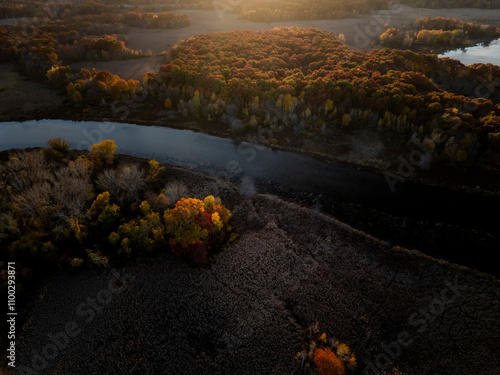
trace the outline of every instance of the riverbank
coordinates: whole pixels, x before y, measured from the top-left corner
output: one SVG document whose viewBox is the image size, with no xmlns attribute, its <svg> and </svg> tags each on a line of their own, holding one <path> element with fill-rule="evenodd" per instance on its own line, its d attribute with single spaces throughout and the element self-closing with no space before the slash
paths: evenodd
<svg viewBox="0 0 500 375">
<path fill-rule="evenodd" d="M 234 142 L 232 138 L 223 138 L 190 131 L 165 127 L 146 127 L 124 123 L 80 122 L 57 120 L 46 120 L 22 123 L 6 123 L 5 128 L 0 128 L 0 137 L 11 142 L 0 142 L 1 148 L 5 150 L 14 147 L 43 147 L 50 138 L 63 137 L 75 148 L 87 148 L 105 138 L 113 139 L 118 146 L 118 152 L 142 158 L 152 159 L 221 177 L 242 186 L 245 190 L 276 195 L 283 199 L 321 210 L 356 228 L 363 230 L 388 243 L 419 250 L 426 254 L 456 262 L 497 275 L 499 239 L 496 224 L 484 213 L 500 211 L 500 200 L 496 197 L 487 197 L 476 192 L 472 194 L 408 181 L 398 182 L 393 192 L 384 175 L 358 169 L 319 161 L 309 156 L 282 151 L 254 144 Z"/>
<path fill-rule="evenodd" d="M 408 181 L 486 195 L 497 195 L 500 184 L 500 171 L 484 168 L 478 163 L 472 167 L 445 164 L 435 159 L 427 168 L 420 168 L 409 155 L 415 152 L 419 157 L 424 156 L 421 146 L 406 137 L 388 133 L 381 133 L 374 127 L 338 127 L 326 137 L 305 131 L 298 132 L 292 128 L 280 128 L 249 131 L 236 131 L 219 121 L 201 121 L 183 117 L 177 111 L 162 109 L 160 103 L 144 101 L 131 107 L 119 106 L 114 111 L 104 107 L 90 107 L 85 109 L 76 105 L 65 96 L 56 92 L 46 82 L 28 81 L 32 89 L 31 94 L 24 91 L 27 82 L 19 75 L 17 83 L 0 92 L 0 99 L 5 98 L 4 105 L 0 110 L 0 121 L 25 121 L 41 119 L 58 119 L 74 121 L 108 121 L 191 130 L 217 136 L 264 145 L 276 149 L 304 154 L 325 162 L 384 174 L 388 181 L 388 186 Z M 43 98 L 36 95 L 43 92 Z M 45 107 L 42 102 L 51 104 Z M 431 154 L 425 157 L 433 158 Z"/>
</svg>

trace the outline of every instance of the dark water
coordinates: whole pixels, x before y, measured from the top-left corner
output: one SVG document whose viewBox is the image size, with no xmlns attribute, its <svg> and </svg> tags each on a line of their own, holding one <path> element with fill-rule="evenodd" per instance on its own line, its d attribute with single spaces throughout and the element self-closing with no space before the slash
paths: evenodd
<svg viewBox="0 0 500 375">
<path fill-rule="evenodd" d="M 0 123 L 0 150 L 31 147 L 45 147 L 49 138 L 64 137 L 75 149 L 89 149 L 91 145 L 106 139 L 114 140 L 120 153 L 151 159 L 212 174 L 238 183 L 244 177 L 251 180 L 258 192 L 270 192 L 291 200 L 313 205 L 346 221 L 350 224 L 373 233 L 385 240 L 395 240 L 408 247 L 456 261 L 492 272 L 489 268 L 492 261 L 498 262 L 497 250 L 493 253 L 491 247 L 500 243 L 497 239 L 490 239 L 485 243 L 476 243 L 474 239 L 455 238 L 447 232 L 443 233 L 444 241 L 435 246 L 435 241 L 426 241 L 426 232 L 446 224 L 455 225 L 470 231 L 475 229 L 497 234 L 499 220 L 489 218 L 500 213 L 500 199 L 481 196 L 408 182 L 398 183 L 393 193 L 384 176 L 376 173 L 325 163 L 304 155 L 274 150 L 270 148 L 185 130 L 117 123 L 75 122 L 60 120 Z M 390 226 L 371 218 L 374 212 L 381 212 L 397 217 Z M 402 231 L 409 231 L 405 226 L 397 223 L 407 217 L 415 228 L 420 221 L 427 222 L 427 226 L 411 229 L 412 236 L 403 235 Z M 468 262 L 468 251 L 475 254 L 478 264 Z"/>
<path fill-rule="evenodd" d="M 485 64 L 489 63 L 500 66 L 500 39 L 496 39 L 498 40 L 493 41 L 487 45 L 479 45 L 470 47 L 463 49 L 458 49 L 449 51 L 439 56 L 440 57 L 447 57 L 458 60 L 465 65 L 471 65 L 477 63 L 481 63 Z"/>
</svg>

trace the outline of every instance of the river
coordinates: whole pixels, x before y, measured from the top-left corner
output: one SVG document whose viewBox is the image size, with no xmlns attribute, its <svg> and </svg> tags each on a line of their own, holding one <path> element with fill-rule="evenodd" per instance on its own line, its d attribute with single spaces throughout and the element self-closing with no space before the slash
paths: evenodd
<svg viewBox="0 0 500 375">
<path fill-rule="evenodd" d="M 33 147 L 44 147 L 50 138 L 61 137 L 70 142 L 72 148 L 89 149 L 91 145 L 106 139 L 113 139 L 117 145 L 119 153 L 155 160 L 211 174 L 238 183 L 244 177 L 251 180 L 259 192 L 276 194 L 285 198 L 317 206 L 326 212 L 349 218 L 349 206 L 367 213 L 372 209 L 400 217 L 431 222 L 438 226 L 444 223 L 497 232 L 497 224 L 484 214 L 489 211 L 495 215 L 500 211 L 500 199 L 480 196 L 406 181 L 397 184 L 394 193 L 390 189 L 385 177 L 381 174 L 323 162 L 305 155 L 276 150 L 266 147 L 191 131 L 152 126 L 142 126 L 130 124 L 99 122 L 77 122 L 61 120 L 36 121 L 0 123 L 0 150 Z M 390 228 L 376 228 L 378 223 L 373 223 L 376 234 L 384 233 L 389 239 L 398 237 L 398 233 L 391 233 Z M 447 254 L 456 250 L 451 243 L 450 248 L 442 249 Z M 481 249 L 477 247 L 474 251 L 481 253 Z M 486 257 L 489 249 L 483 249 Z"/>
</svg>

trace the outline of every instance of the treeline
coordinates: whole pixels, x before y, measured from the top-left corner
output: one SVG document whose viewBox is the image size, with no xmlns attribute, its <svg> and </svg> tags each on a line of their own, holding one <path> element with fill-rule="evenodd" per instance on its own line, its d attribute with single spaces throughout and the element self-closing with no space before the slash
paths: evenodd
<svg viewBox="0 0 500 375">
<path fill-rule="evenodd" d="M 169 62 L 155 74 L 147 73 L 143 83 L 143 90 L 167 106 L 177 108 L 183 115 L 224 121 L 236 131 L 264 128 L 277 129 L 284 127 L 312 134 L 327 135 L 337 127 L 374 126 L 380 130 L 410 135 L 414 133 L 425 147 L 436 156 L 459 163 L 481 161 L 499 166 L 500 112 L 500 91 L 491 88 L 500 78 L 500 68 L 493 65 L 481 65 L 465 66 L 457 61 L 409 51 L 389 50 L 374 50 L 369 53 L 351 51 L 331 34 L 317 29 L 277 28 L 271 31 L 255 32 L 233 32 L 194 36 L 172 49 L 168 56 Z"/>
<path fill-rule="evenodd" d="M 30 0 L 7 0 L 0 3 L 0 18 L 21 18 L 26 17 L 59 18 L 65 15 L 81 15 L 100 14 L 121 12 L 120 8 L 114 5 L 96 1 L 83 1 L 83 2 L 50 0 L 46 1 Z"/>
<path fill-rule="evenodd" d="M 25 0 L 16 1 L 12 0 L 10 1 L 3 1 L 0 5 L 0 18 L 18 18 L 39 16 L 44 15 L 50 12 L 55 8 L 56 8 L 63 12 L 67 9 L 72 9 L 73 5 L 70 1 L 65 2 L 51 1 Z"/>
<path fill-rule="evenodd" d="M 171 12 L 160 12 L 159 14 L 148 12 L 133 11 L 122 14 L 121 22 L 129 26 L 148 28 L 157 28 L 168 29 L 185 27 L 189 25 L 189 17 L 184 14 L 179 15 Z"/>
<path fill-rule="evenodd" d="M 45 20 L 38 23 L 21 23 L 16 25 L 0 27 L 0 61 L 19 64 L 28 74 L 38 76 L 45 76 L 46 72 L 54 66 L 65 65 L 84 60 L 118 60 L 143 56 L 142 51 L 136 51 L 126 47 L 123 35 L 126 29 L 119 23 L 113 22 L 113 18 L 108 15 L 102 15 L 98 17 L 90 16 L 77 16 L 64 19 Z"/>
<path fill-rule="evenodd" d="M 65 65 L 84 60 L 118 60 L 143 56 L 142 51 L 136 51 L 126 47 L 124 41 L 119 34 L 96 36 L 92 36 L 92 30 L 97 28 L 86 21 L 77 25 L 72 29 L 68 29 L 62 22 L 55 21 L 38 28 L 27 29 L 23 25 L 0 27 L 0 57 L 2 62 L 7 62 L 19 64 L 27 74 L 35 76 L 45 76 L 48 70 L 55 66 Z M 107 25 L 101 25 L 98 31 L 118 31 L 119 27 Z"/>
<path fill-rule="evenodd" d="M 147 28 L 180 28 L 189 25 L 189 17 L 184 14 L 178 14 L 162 10 L 156 11 L 147 11 L 146 9 L 154 10 L 149 6 L 144 7 L 140 6 L 133 10 L 129 8 L 122 7 L 117 4 L 106 4 L 101 2 L 87 1 L 77 4 L 70 2 L 62 3 L 54 1 L 45 3 L 35 2 L 30 2 L 26 5 L 15 2 L 0 4 L 0 17 L 6 18 L 19 17 L 34 18 L 30 21 L 37 23 L 33 26 L 40 26 L 50 22 L 63 21 L 66 27 L 71 27 L 73 21 L 77 22 L 89 22 L 94 25 L 115 25 L 116 27 L 124 25 Z"/>
<path fill-rule="evenodd" d="M 473 40 L 492 40 L 500 37 L 500 28 L 492 25 L 481 25 L 454 19 L 439 17 L 433 18 L 428 17 L 418 19 L 409 29 L 404 31 L 397 28 L 389 28 L 379 36 L 379 41 L 381 45 L 395 48 L 406 48 L 413 47 L 417 48 L 440 47 L 463 47 L 472 45 Z"/>
<path fill-rule="evenodd" d="M 229 11 L 233 9 L 237 12 L 239 12 L 240 18 L 255 21 L 272 22 L 298 20 L 325 19 L 332 19 L 348 17 L 364 13 L 368 13 L 373 10 L 387 9 L 388 5 L 388 0 L 355 0 L 351 1 L 335 0 L 320 0 L 313 2 L 302 0 L 257 0 L 250 2 L 242 2 L 238 7 L 228 7 Z"/>
<path fill-rule="evenodd" d="M 73 73 L 68 66 L 59 66 L 51 68 L 47 73 L 47 77 L 52 84 L 57 87 L 66 88 L 67 93 L 77 105 L 85 104 L 94 106 L 97 105 L 102 105 L 106 106 L 110 103 L 115 104 L 134 100 L 132 98 L 140 92 L 139 82 L 135 80 L 125 80 L 116 75 L 111 74 L 109 71 L 99 71 L 82 69 L 80 72 Z"/>
<path fill-rule="evenodd" d="M 424 8 L 467 8 L 490 9 L 496 9 L 500 8 L 500 0 L 401 0 L 401 4 L 406 4 L 413 7 Z"/>
</svg>

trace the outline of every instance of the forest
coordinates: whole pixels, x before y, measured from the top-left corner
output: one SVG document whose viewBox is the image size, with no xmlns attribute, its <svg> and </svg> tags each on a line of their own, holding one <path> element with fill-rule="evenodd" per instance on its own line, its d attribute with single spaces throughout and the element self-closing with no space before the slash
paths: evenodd
<svg viewBox="0 0 500 375">
<path fill-rule="evenodd" d="M 109 6 L 87 2 L 73 8 L 70 2 L 53 10 L 55 12 L 47 19 L 32 22 L 0 27 L 0 43 L 1 61 L 19 64 L 24 71 L 29 75 L 37 77 L 44 77 L 51 67 L 64 66 L 78 61 L 91 60 L 119 60 L 144 56 L 146 52 L 125 47 L 127 25 L 145 28 L 175 28 L 184 27 L 189 24 L 189 18 L 185 15 L 168 12 L 153 13 L 141 11 L 129 11 L 120 13 L 112 12 Z"/>
<path fill-rule="evenodd" d="M 297 1 L 285 0 L 259 0 L 252 2 L 241 2 L 233 11 L 238 13 L 242 19 L 246 19 L 254 21 L 272 22 L 296 20 L 321 19 L 330 19 L 350 17 L 373 10 L 387 9 L 388 5 L 388 0 L 358 0 L 346 2 L 341 0 L 324 0 L 316 1 L 312 7 L 309 2 L 302 0 Z M 234 9 L 229 8 L 229 12 Z"/>
<path fill-rule="evenodd" d="M 255 21 L 270 22 L 318 19 L 331 19 L 352 17 L 372 11 L 388 9 L 391 4 L 389 0 L 357 0 L 348 2 L 340 0 L 322 0 L 314 2 L 314 6 L 304 0 L 258 0 L 250 2 L 236 1 L 219 1 L 197 0 L 182 2 L 171 0 L 163 0 L 152 3 L 148 1 L 132 0 L 125 3 L 133 6 L 131 10 L 148 14 L 146 23 L 150 23 L 154 13 L 180 9 L 195 9 L 216 10 L 223 13 L 227 12 L 238 14 L 240 18 Z M 111 13 L 118 16 L 128 12 L 123 0 L 88 1 L 75 7 L 72 2 L 48 2 L 36 0 L 23 0 L 15 2 L 8 2 L 0 4 L 0 17 L 29 17 L 38 16 L 55 10 L 69 13 L 78 8 L 78 14 L 98 14 Z M 401 0 L 398 4 L 424 8 L 472 8 L 495 9 L 500 8 L 500 0 Z M 186 22 L 179 19 L 174 24 Z M 166 23 L 172 25 L 170 20 Z M 126 17 L 134 17 L 130 15 Z"/>
<path fill-rule="evenodd" d="M 209 119 L 220 119 L 236 130 L 256 130 L 263 127 L 273 129 L 283 127 L 293 129 L 298 134 L 317 134 L 325 137 L 337 128 L 374 127 L 380 131 L 409 136 L 415 133 L 426 149 L 444 160 L 459 163 L 479 162 L 497 168 L 499 164 L 500 114 L 500 92 L 496 90 L 482 90 L 479 97 L 477 88 L 483 85 L 493 85 L 500 77 L 499 66 L 476 64 L 469 67 L 451 59 L 439 59 L 433 55 L 388 49 L 359 52 L 351 51 L 332 34 L 317 29 L 277 28 L 271 31 L 255 32 L 234 32 L 195 36 L 173 48 L 167 56 L 167 63 L 155 74 L 147 74 L 142 87 L 167 107 L 173 106 L 187 116 Z"/>
<path fill-rule="evenodd" d="M 498 9 L 500 6 L 500 0 L 403 0 L 400 2 L 413 7 L 432 8 L 471 8 L 494 9 Z"/>
<path fill-rule="evenodd" d="M 401 29 L 397 28 L 388 28 L 379 37 L 379 43 L 385 47 L 411 49 L 415 51 L 427 52 L 439 49 L 446 50 L 450 48 L 457 47 L 462 48 L 476 44 L 479 42 L 489 42 L 500 37 L 500 28 L 492 25 L 482 25 L 469 22 L 441 17 L 426 17 L 418 19 L 412 24 Z"/>
<path fill-rule="evenodd" d="M 297 373 L 339 374 L 368 372 L 370 360 L 382 371 L 380 352 L 413 338 L 403 333 L 415 327 L 405 314 L 433 304 L 441 283 L 452 274 L 471 289 L 462 295 L 474 301 L 446 310 L 449 325 L 461 328 L 461 340 L 469 334 L 471 321 L 486 328 L 473 339 L 480 343 L 481 367 L 492 358 L 486 339 L 497 335 L 489 329 L 496 292 L 484 275 L 463 266 L 488 261 L 475 259 L 459 266 L 434 257 L 430 244 L 477 259 L 494 247 L 496 236 L 485 229 L 407 214 L 386 212 L 353 200 L 325 197 L 317 192 L 288 192 L 288 187 L 268 181 L 236 185 L 201 173 L 120 154 L 113 140 L 96 141 L 88 151 L 71 149 L 66 140 L 54 137 L 45 147 L 0 152 L 0 290 L 8 290 L 7 260 L 16 264 L 16 292 L 22 309 L 37 295 L 37 307 L 52 299 L 39 291 L 43 280 L 52 283 L 54 276 L 82 281 L 132 265 L 145 278 L 133 285 L 132 302 L 121 308 L 125 315 L 102 330 L 97 321 L 63 353 L 85 361 L 87 353 L 79 345 L 102 334 L 130 346 L 120 359 L 124 367 L 155 352 L 169 353 L 157 363 L 191 360 L 208 372 L 234 357 L 236 362 L 284 373 L 282 362 Z M 455 60 L 437 58 L 435 51 L 500 38 L 499 27 L 447 18 L 421 18 L 406 27 L 380 27 L 378 40 L 384 49 L 364 50 L 348 48 L 345 36 L 313 27 L 272 27 L 271 22 L 356 17 L 392 6 L 389 0 L 319 0 L 192 1 L 158 0 L 49 1 L 25 0 L 0 3 L 0 18 L 29 18 L 28 22 L 0 26 L 0 60 L 22 88 L 37 85 L 58 98 L 56 109 L 13 110 L 2 112 L 2 120 L 64 117 L 72 120 L 117 121 L 194 130 L 252 143 L 305 154 L 342 166 L 325 148 L 351 154 L 344 139 L 382 145 L 372 169 L 358 160 L 346 162 L 351 173 L 392 172 L 397 155 L 411 156 L 416 146 L 435 166 L 428 180 L 410 177 L 414 184 L 431 181 L 441 188 L 456 176 L 494 178 L 484 191 L 478 185 L 452 186 L 486 198 L 500 173 L 500 67 L 492 64 L 465 65 Z M 171 12 L 182 9 L 229 11 L 233 20 L 263 21 L 263 31 L 233 31 L 194 35 L 170 48 L 164 34 L 185 35 L 185 31 L 153 30 L 182 28 L 200 21 L 198 12 Z M 423 336 L 394 367 L 394 373 L 412 373 L 415 355 L 453 352 L 437 329 Z M 499 9 L 500 0 L 401 0 L 402 5 L 435 8 L 465 7 Z M 143 58 L 124 63 L 141 63 L 160 62 L 140 79 L 130 79 L 104 62 Z M 146 39 L 156 33 L 164 52 L 143 51 L 141 43 L 127 44 L 127 29 Z M 37 336 L 37 313 L 22 322 L 24 334 Z M 60 356 L 51 366 L 71 367 L 72 359 Z M 163 296 L 151 287 L 159 269 Z M 142 371 L 154 362 L 145 360 L 129 371 Z M 80 61 L 106 68 L 75 69 Z M 156 350 L 133 350 L 145 340 Z M 263 332 L 275 332 L 278 339 L 265 342 Z M 140 283 L 152 293 L 137 298 Z M 266 194 L 256 194 L 259 184 L 269 184 Z M 99 358 L 93 368 L 115 364 Z M 135 334 L 151 328 L 159 336 Z M 0 86 L 2 94 L 10 95 L 10 86 Z M 150 311 L 142 307 L 143 301 L 152 301 Z M 166 350 L 165 342 L 184 353 Z M 255 331 L 238 336 L 250 325 Z M 103 346 L 104 357 L 113 351 Z M 478 247 L 471 255 L 468 244 Z M 147 325 L 137 323 L 145 315 Z M 410 237 L 409 245 L 399 241 Z"/>
<path fill-rule="evenodd" d="M 333 34 L 313 28 L 276 28 L 270 31 L 254 32 L 230 32 L 194 36 L 172 48 L 166 56 L 166 63 L 158 72 L 145 74 L 143 81 L 125 80 L 107 71 L 84 70 L 73 72 L 66 64 L 88 58 L 103 60 L 137 57 L 141 52 L 129 50 L 119 36 L 106 35 L 99 37 L 86 36 L 88 27 L 101 28 L 101 32 L 117 26 L 82 23 L 76 23 L 74 30 L 54 32 L 64 25 L 55 21 L 36 31 L 26 41 L 22 27 L 0 30 L 0 48 L 3 61 L 21 62 L 28 74 L 46 78 L 84 110 L 99 107 L 115 108 L 119 105 L 146 105 L 178 111 L 183 116 L 198 119 L 209 130 L 211 121 L 223 121 L 235 132 L 255 132 L 261 129 L 291 129 L 298 136 L 320 136 L 326 138 L 338 129 L 348 130 L 354 127 L 369 127 L 407 139 L 416 133 L 419 143 L 436 158 L 459 165 L 471 165 L 475 163 L 492 168 L 500 167 L 500 92 L 494 88 L 500 77 L 499 66 L 478 64 L 466 66 L 454 60 L 438 58 L 434 55 L 389 49 L 361 52 L 350 50 Z M 418 20 L 418 25 L 425 28 L 468 26 L 459 22 L 428 20 Z M 470 31 L 489 32 L 489 28 L 478 27 Z"/>
</svg>

